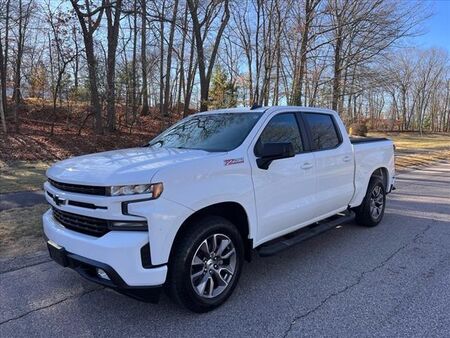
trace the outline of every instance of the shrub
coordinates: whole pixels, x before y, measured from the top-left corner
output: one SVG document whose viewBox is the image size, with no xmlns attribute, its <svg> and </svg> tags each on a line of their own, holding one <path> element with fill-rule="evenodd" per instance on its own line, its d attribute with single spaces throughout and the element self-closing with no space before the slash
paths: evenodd
<svg viewBox="0 0 450 338">
<path fill-rule="evenodd" d="M 368 129 L 365 123 L 359 122 L 352 124 L 349 129 L 349 134 L 353 136 L 366 136 L 368 131 Z"/>
</svg>

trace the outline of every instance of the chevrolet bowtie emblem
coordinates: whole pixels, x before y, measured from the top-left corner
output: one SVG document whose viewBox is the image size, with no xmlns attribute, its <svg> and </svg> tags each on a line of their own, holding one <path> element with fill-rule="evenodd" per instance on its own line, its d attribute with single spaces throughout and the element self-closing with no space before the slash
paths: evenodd
<svg viewBox="0 0 450 338">
<path fill-rule="evenodd" d="M 66 201 L 66 200 L 61 198 L 57 195 L 53 195 L 53 200 L 57 206 L 64 205 Z"/>
</svg>

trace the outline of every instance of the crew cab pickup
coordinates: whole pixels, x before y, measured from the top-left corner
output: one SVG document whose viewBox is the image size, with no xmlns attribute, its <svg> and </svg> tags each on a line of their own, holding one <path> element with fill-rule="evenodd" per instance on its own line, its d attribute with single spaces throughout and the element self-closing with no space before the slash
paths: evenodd
<svg viewBox="0 0 450 338">
<path fill-rule="evenodd" d="M 43 216 L 43 225 L 50 256 L 63 266 L 73 268 L 86 278 L 141 300 L 156 301 L 163 285 L 173 299 L 193 311 L 204 312 L 219 306 L 230 296 L 238 281 L 245 260 L 249 260 L 254 252 L 266 257 L 353 218 L 357 223 L 366 226 L 375 226 L 382 220 L 387 196 L 394 186 L 394 148 L 391 140 L 363 138 L 351 140 L 338 114 L 332 110 L 301 107 L 258 107 L 253 109 L 241 108 L 212 111 L 195 114 L 180 121 L 142 147 L 105 152 L 72 158 L 57 163 L 47 170 L 48 181 L 44 185 L 46 198 L 51 207 Z"/>
</svg>

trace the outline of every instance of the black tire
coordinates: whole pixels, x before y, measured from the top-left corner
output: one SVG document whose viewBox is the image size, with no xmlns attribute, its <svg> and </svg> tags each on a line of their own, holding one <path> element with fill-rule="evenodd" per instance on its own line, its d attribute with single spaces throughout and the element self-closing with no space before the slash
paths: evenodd
<svg viewBox="0 0 450 338">
<path fill-rule="evenodd" d="M 169 264 L 169 271 L 167 289 L 170 297 L 176 302 L 195 312 L 201 313 L 210 311 L 216 308 L 226 301 L 235 288 L 241 273 L 244 256 L 244 245 L 240 234 L 237 228 L 230 222 L 222 217 L 212 216 L 207 216 L 195 221 L 183 234 L 183 237 L 179 239 L 175 245 Z M 208 247 L 208 240 L 224 241 L 224 246 L 229 238 L 231 245 L 229 243 L 222 252 L 231 252 L 234 246 L 235 258 L 235 266 L 233 274 L 226 274 L 226 278 L 229 278 L 227 285 L 221 287 L 223 290 L 217 296 L 205 295 L 207 282 L 205 282 L 205 291 L 203 291 L 203 296 L 199 296 L 199 286 L 195 287 L 194 284 L 195 279 L 191 281 L 191 274 L 196 274 L 193 272 L 194 266 L 194 254 L 197 260 L 198 256 L 204 254 L 200 247 L 207 241 L 206 247 Z M 198 277 L 203 281 L 205 277 L 213 279 L 209 283 L 209 292 L 214 286 L 219 287 L 219 283 L 223 283 L 223 279 L 218 280 L 217 269 L 212 272 L 201 269 L 208 269 L 213 266 L 206 267 L 213 258 L 210 257 L 206 263 L 204 257 L 202 265 L 196 265 L 195 268 L 199 268 L 203 271 L 196 272 L 203 274 Z M 222 272 L 227 270 L 223 268 Z M 219 257 L 219 254 L 214 258 Z"/>
<path fill-rule="evenodd" d="M 361 205 L 353 210 L 355 211 L 356 215 L 355 221 L 359 224 L 368 227 L 374 227 L 380 223 L 384 215 L 385 206 L 386 202 L 386 193 L 385 188 L 383 182 L 379 178 L 373 177 L 370 181 L 368 187 L 365 197 Z M 377 190 L 381 194 L 374 199 Z M 371 205 L 375 207 L 377 210 L 371 209 Z"/>
</svg>

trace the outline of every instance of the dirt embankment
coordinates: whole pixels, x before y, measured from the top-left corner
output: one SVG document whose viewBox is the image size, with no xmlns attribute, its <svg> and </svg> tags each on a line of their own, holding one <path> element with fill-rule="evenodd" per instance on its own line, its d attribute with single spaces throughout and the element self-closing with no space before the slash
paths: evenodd
<svg viewBox="0 0 450 338">
<path fill-rule="evenodd" d="M 79 106 L 68 109 L 58 108 L 55 115 L 48 105 L 32 103 L 22 106 L 19 112 L 20 120 L 20 133 L 11 132 L 15 129 L 11 121 L 8 134 L 0 134 L 0 165 L 17 161 L 42 161 L 51 162 L 73 156 L 84 154 L 129 147 L 139 146 L 147 142 L 162 130 L 163 126 L 181 118 L 180 114 L 172 114 L 170 121 L 165 123 L 154 111 L 148 116 L 141 116 L 137 113 L 135 118 L 131 112 L 127 122 L 124 112 L 118 107 L 117 129 L 115 132 L 98 135 L 93 132 L 93 118 L 88 114 L 86 106 Z"/>
</svg>

